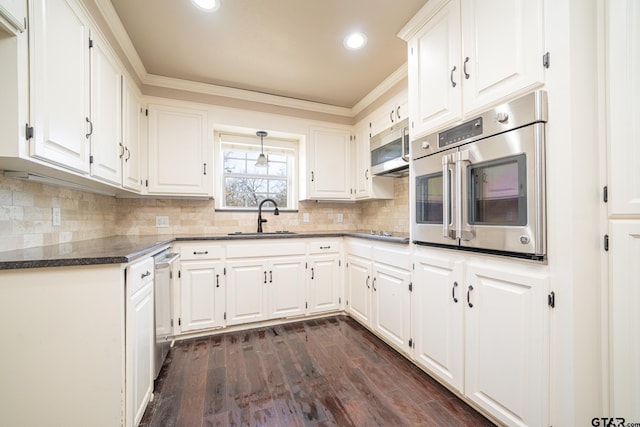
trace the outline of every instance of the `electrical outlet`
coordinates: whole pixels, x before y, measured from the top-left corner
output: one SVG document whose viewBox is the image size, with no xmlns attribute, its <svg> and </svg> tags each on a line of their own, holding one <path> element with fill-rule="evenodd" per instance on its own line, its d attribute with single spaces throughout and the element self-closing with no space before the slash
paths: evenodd
<svg viewBox="0 0 640 427">
<path fill-rule="evenodd" d="M 169 226 L 169 217 L 167 216 L 156 216 L 156 227 L 159 228 L 168 228 Z"/>
<path fill-rule="evenodd" d="M 309 213 L 303 213 L 303 222 L 306 223 L 310 222 L 310 218 Z"/>
<path fill-rule="evenodd" d="M 61 211 L 59 207 L 53 207 L 52 210 L 52 225 L 55 226 L 60 226 L 61 224 Z"/>
<path fill-rule="evenodd" d="M 343 223 L 344 218 L 342 213 L 338 213 L 337 216 L 337 222 L 339 223 Z"/>
</svg>

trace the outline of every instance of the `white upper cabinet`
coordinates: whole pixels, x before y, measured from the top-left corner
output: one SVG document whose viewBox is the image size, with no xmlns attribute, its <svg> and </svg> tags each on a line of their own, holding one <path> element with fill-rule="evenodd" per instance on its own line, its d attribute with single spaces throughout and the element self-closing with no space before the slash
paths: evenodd
<svg viewBox="0 0 640 427">
<path fill-rule="evenodd" d="M 609 200 L 608 204 L 609 216 L 638 216 L 640 212 L 640 122 L 637 115 L 640 110 L 640 35 L 640 4 L 635 0 L 607 2 L 606 42 L 607 106 L 607 144 L 609 152 L 608 185 Z"/>
<path fill-rule="evenodd" d="M 350 160 L 351 155 L 350 132 L 341 128 L 313 127 L 310 130 L 309 171 L 309 198 L 320 200 L 350 200 L 355 197 L 352 182 L 352 172 Z"/>
<path fill-rule="evenodd" d="M 542 0 L 450 0 L 428 3 L 402 31 L 401 36 L 408 42 L 409 56 L 409 104 L 412 138 L 419 137 L 437 128 L 479 112 L 491 105 L 508 99 L 541 85 L 544 77 L 543 56 L 543 25 Z"/>
<path fill-rule="evenodd" d="M 26 27 L 27 9 L 27 0 L 0 0 L 0 29 L 3 29 L 12 34 L 16 34 L 24 31 Z"/>
<path fill-rule="evenodd" d="M 179 106 L 167 105 L 149 104 L 148 131 L 148 167 L 149 179 L 148 194 L 156 194 L 212 197 L 212 163 L 209 159 L 211 151 L 209 148 L 207 130 L 207 111 Z"/>
<path fill-rule="evenodd" d="M 124 154 L 124 147 L 122 143 L 122 74 L 119 66 L 106 43 L 94 32 L 92 36 L 91 61 L 91 121 L 93 129 L 91 136 L 91 173 L 93 177 L 117 186 L 121 186 L 122 176 L 122 158 Z"/>
<path fill-rule="evenodd" d="M 409 117 L 408 102 L 408 95 L 407 90 L 403 90 L 402 92 L 396 95 L 373 113 L 369 119 L 369 137 L 377 134 L 385 130 L 403 120 Z"/>
<path fill-rule="evenodd" d="M 70 0 L 43 0 L 33 2 L 30 55 L 31 85 L 30 91 L 31 121 L 34 131 L 31 148 L 32 156 L 83 173 L 89 173 L 89 141 L 91 130 L 89 97 L 90 93 L 89 72 L 89 26 L 85 17 L 77 4 Z"/>
<path fill-rule="evenodd" d="M 122 144 L 121 149 L 122 171 L 122 187 L 139 192 L 143 189 L 142 185 L 143 181 L 143 159 L 146 159 L 146 120 L 138 91 L 134 84 L 127 78 L 123 78 L 122 89 Z"/>
<path fill-rule="evenodd" d="M 355 158 L 352 163 L 356 165 L 353 169 L 353 182 L 355 198 L 358 200 L 375 199 L 394 199 L 394 177 L 374 176 L 371 172 L 371 158 L 369 128 L 369 121 L 365 119 L 357 124 L 355 128 L 355 135 L 352 148 Z"/>
</svg>

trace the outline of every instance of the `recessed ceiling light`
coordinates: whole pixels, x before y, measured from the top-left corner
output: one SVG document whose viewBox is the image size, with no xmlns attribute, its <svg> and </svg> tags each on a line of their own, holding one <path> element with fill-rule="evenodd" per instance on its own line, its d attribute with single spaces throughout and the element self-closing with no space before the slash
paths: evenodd
<svg viewBox="0 0 640 427">
<path fill-rule="evenodd" d="M 217 10 L 220 6 L 220 0 L 192 0 L 192 1 L 196 6 L 202 10 L 209 12 L 213 12 Z"/>
<path fill-rule="evenodd" d="M 367 41 L 367 36 L 362 33 L 355 32 L 349 35 L 344 39 L 344 45 L 347 49 L 354 50 L 360 49 L 366 45 Z"/>
</svg>

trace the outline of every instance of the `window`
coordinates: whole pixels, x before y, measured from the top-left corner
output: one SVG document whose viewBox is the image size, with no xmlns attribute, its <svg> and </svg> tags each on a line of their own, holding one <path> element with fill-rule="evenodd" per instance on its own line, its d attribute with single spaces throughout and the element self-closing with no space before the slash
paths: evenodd
<svg viewBox="0 0 640 427">
<path fill-rule="evenodd" d="M 217 207 L 221 209 L 246 210 L 256 210 L 260 202 L 266 198 L 274 199 L 280 209 L 296 209 L 297 193 L 294 180 L 295 172 L 297 145 L 296 141 L 270 138 L 264 138 L 264 153 L 268 160 L 267 167 L 254 165 L 261 151 L 260 140 L 256 136 L 229 134 L 219 134 L 219 145 L 221 176 Z"/>
</svg>

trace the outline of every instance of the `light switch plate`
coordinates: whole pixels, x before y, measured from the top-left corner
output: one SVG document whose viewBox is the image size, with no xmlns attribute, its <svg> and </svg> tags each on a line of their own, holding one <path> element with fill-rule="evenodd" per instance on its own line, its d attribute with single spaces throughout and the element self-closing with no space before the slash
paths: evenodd
<svg viewBox="0 0 640 427">
<path fill-rule="evenodd" d="M 169 217 L 167 216 L 156 216 L 156 227 L 159 228 L 168 228 L 169 226 Z"/>
<path fill-rule="evenodd" d="M 337 222 L 339 223 L 343 223 L 344 218 L 342 213 L 338 213 L 337 216 Z"/>
<path fill-rule="evenodd" d="M 303 222 L 308 223 L 310 220 L 309 213 L 303 213 Z"/>
<path fill-rule="evenodd" d="M 59 207 L 53 207 L 52 210 L 52 225 L 55 226 L 60 226 L 61 224 L 61 212 Z"/>
</svg>

